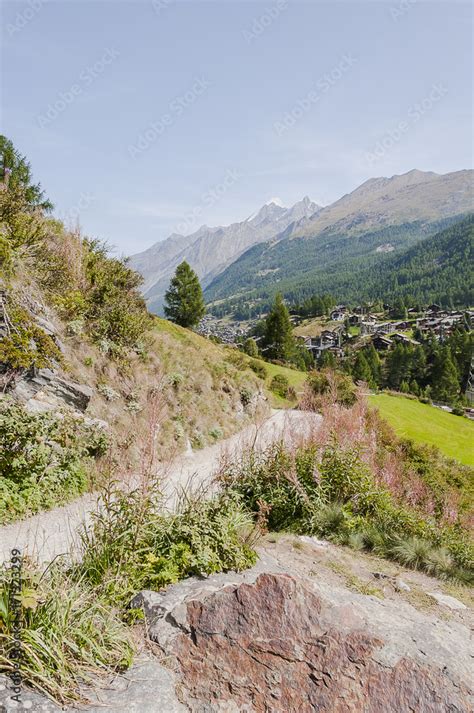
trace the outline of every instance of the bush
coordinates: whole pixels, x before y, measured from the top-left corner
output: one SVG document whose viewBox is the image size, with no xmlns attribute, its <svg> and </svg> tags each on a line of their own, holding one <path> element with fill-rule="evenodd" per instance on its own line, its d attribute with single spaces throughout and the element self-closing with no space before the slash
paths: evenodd
<svg viewBox="0 0 474 713">
<path fill-rule="evenodd" d="M 283 398 L 286 398 L 288 394 L 289 384 L 288 378 L 282 374 L 276 374 L 272 379 L 270 385 L 270 389 L 275 393 Z"/>
<path fill-rule="evenodd" d="M 106 431 L 85 425 L 67 414 L 30 414 L 21 405 L 5 398 L 0 405 L 0 522 L 6 522 L 67 502 L 86 490 L 89 483 L 89 458 L 103 455 L 109 446 Z"/>
<path fill-rule="evenodd" d="M 83 535 L 83 556 L 81 564 L 77 566 L 76 575 L 101 591 L 110 603 L 125 606 L 133 595 L 142 589 L 159 589 L 190 575 L 208 575 L 219 571 L 240 570 L 253 565 L 257 557 L 250 545 L 249 537 L 253 529 L 252 518 L 243 508 L 237 495 L 231 493 L 217 496 L 210 500 L 197 496 L 182 502 L 174 515 L 159 515 L 160 496 L 137 490 L 129 493 L 114 490 L 104 494 L 101 511 L 95 515 L 91 530 Z"/>
<path fill-rule="evenodd" d="M 257 357 L 259 353 L 256 341 L 252 338 L 247 338 L 243 345 L 243 351 L 249 356 L 254 358 Z"/>
<path fill-rule="evenodd" d="M 357 448 L 342 447 L 334 440 L 320 450 L 314 444 L 301 447 L 295 452 L 287 451 L 282 444 L 274 446 L 262 455 L 250 454 L 221 474 L 221 481 L 225 490 L 237 493 L 247 507 L 259 517 L 264 513 L 270 529 L 291 531 L 300 534 L 316 534 L 396 560 L 408 567 L 417 568 L 465 582 L 471 581 L 473 574 L 473 549 L 466 531 L 458 526 L 448 527 L 426 517 L 407 505 L 397 503 L 389 491 L 376 480 L 368 464 L 364 463 Z"/>
<path fill-rule="evenodd" d="M 319 410 L 326 399 L 330 399 L 334 402 L 347 407 L 353 406 L 357 400 L 357 390 L 355 385 L 350 376 L 328 369 L 324 369 L 320 371 L 314 371 L 309 374 L 306 383 L 306 389 L 305 398 L 308 408 L 313 408 Z"/>
<path fill-rule="evenodd" d="M 250 368 L 259 378 L 266 379 L 268 373 L 266 368 L 264 364 L 256 359 L 252 359 L 249 363 Z"/>
<path fill-rule="evenodd" d="M 0 366 L 4 369 L 16 371 L 27 371 L 33 367 L 39 368 L 52 367 L 56 363 L 62 363 L 62 355 L 53 338 L 37 325 L 29 313 L 9 298 L 4 309 L 7 313 L 10 326 L 9 332 L 0 339 Z"/>
</svg>

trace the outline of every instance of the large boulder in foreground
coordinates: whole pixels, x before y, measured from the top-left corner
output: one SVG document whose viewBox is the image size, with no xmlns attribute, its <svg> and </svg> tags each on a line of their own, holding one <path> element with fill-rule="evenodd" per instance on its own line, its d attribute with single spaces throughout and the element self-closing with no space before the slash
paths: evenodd
<svg viewBox="0 0 474 713">
<path fill-rule="evenodd" d="M 469 654 L 459 650 L 456 628 L 432 632 L 443 622 L 427 622 L 426 617 L 410 607 L 410 613 L 387 610 L 383 618 L 375 611 L 373 626 L 369 620 L 371 607 L 384 607 L 372 597 L 363 597 L 370 602 L 366 610 L 355 601 L 338 597 L 329 600 L 307 582 L 285 573 L 257 571 L 255 580 L 238 581 L 239 575 L 219 575 L 210 581 L 195 578 L 171 587 L 165 593 L 143 592 L 132 603 L 144 607 L 151 638 L 159 644 L 179 675 L 179 698 L 190 710 L 202 713 L 224 712 L 308 713 L 315 711 L 338 713 L 353 711 L 359 713 L 467 713 L 472 710 L 473 699 L 469 690 Z"/>
</svg>

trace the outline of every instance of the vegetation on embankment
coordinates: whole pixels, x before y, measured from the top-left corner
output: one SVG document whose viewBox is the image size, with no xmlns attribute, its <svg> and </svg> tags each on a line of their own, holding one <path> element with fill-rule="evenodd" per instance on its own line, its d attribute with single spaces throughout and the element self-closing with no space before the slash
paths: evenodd
<svg viewBox="0 0 474 713">
<path fill-rule="evenodd" d="M 213 443 L 245 427 L 260 410 L 265 410 L 263 381 L 248 366 L 236 367 L 227 359 L 228 350 L 178 326 L 151 316 L 138 289 L 142 278 L 129 267 L 126 261 L 112 256 L 103 243 L 83 237 L 78 230 L 70 230 L 49 215 L 51 207 L 38 185 L 33 183 L 29 165 L 5 137 L 0 137 L 0 148 L 11 171 L 8 182 L 0 183 L 0 390 L 6 393 L 44 367 L 52 369 L 62 378 L 89 385 L 94 390 L 86 415 L 106 421 L 110 446 L 107 465 L 118 477 L 135 470 L 155 470 L 189 445 L 196 449 Z M 10 431 L 2 433 L 7 452 L 21 446 L 24 469 L 8 476 L 3 488 L 8 494 L 9 518 L 24 516 L 74 497 L 93 483 L 77 449 L 63 468 L 59 454 L 51 455 L 55 442 L 44 424 L 48 417 L 31 418 L 18 407 L 14 418 L 8 420 Z M 38 454 L 37 437 L 46 442 L 40 458 Z M 15 429 L 20 430 L 15 444 Z"/>
<path fill-rule="evenodd" d="M 105 490 L 100 511 L 96 516 L 91 528 L 83 538 L 82 563 L 68 566 L 56 559 L 43 574 L 27 561 L 23 561 L 21 591 L 16 595 L 19 606 L 16 610 L 12 598 L 12 569 L 4 567 L 0 570 L 0 672 L 11 674 L 15 671 L 16 628 L 20 623 L 22 634 L 21 674 L 23 682 L 50 696 L 60 704 L 86 701 L 91 686 L 97 686 L 101 679 L 130 666 L 134 653 L 133 632 L 126 626 L 142 621 L 143 611 L 128 608 L 132 596 L 142 589 L 158 589 L 191 575 L 205 576 L 219 571 L 246 569 L 254 564 L 256 556 L 252 546 L 255 530 L 251 516 L 242 506 L 237 496 L 223 495 L 207 500 L 201 497 L 185 500 L 174 515 L 159 515 L 161 498 L 156 484 L 127 493 L 118 490 Z"/>
<path fill-rule="evenodd" d="M 369 397 L 370 402 L 390 424 L 400 437 L 411 439 L 416 442 L 435 446 L 448 457 L 453 458 L 469 466 L 474 466 L 474 423 L 468 419 L 460 417 L 414 399 L 382 393 Z"/>
<path fill-rule="evenodd" d="M 473 470 L 443 456 L 435 449 L 416 445 L 412 441 L 399 439 L 360 395 L 350 406 L 344 405 L 344 399 L 334 398 L 337 392 L 345 396 L 340 385 L 329 384 L 325 394 L 316 381 L 317 393 L 309 382 L 307 406 L 317 404 L 323 415 L 323 426 L 297 449 L 278 444 L 262 454 L 244 454 L 240 463 L 234 463 L 222 471 L 221 484 L 230 491 L 238 493 L 247 507 L 261 520 L 266 520 L 270 529 L 327 537 L 335 542 L 393 559 L 406 566 L 424 570 L 439 577 L 471 584 L 474 580 L 474 548 L 472 542 L 472 516 L 474 500 Z"/>
<path fill-rule="evenodd" d="M 107 450 L 108 439 L 105 431 L 92 425 L 87 425 L 67 412 L 56 414 L 50 413 L 30 414 L 19 404 L 4 398 L 0 403 L 0 525 L 67 502 L 80 494 L 93 485 L 96 462 Z"/>
<path fill-rule="evenodd" d="M 183 498 L 175 515 L 160 514 L 159 483 L 152 478 L 132 493 L 112 488 L 103 492 L 102 505 L 82 543 L 82 562 L 68 567 L 55 562 L 42 577 L 26 568 L 21 598 L 25 648 L 23 680 L 63 703 L 85 699 L 88 690 L 78 684 L 129 665 L 134 651 L 127 625 L 139 625 L 143 611 L 127 607 L 133 595 L 144 588 L 158 589 L 189 575 L 204 575 L 228 569 L 243 569 L 252 565 L 256 556 L 253 546 L 262 528 L 318 535 L 358 550 L 365 550 L 461 584 L 473 582 L 473 549 L 469 537 L 469 519 L 473 505 L 472 470 L 446 459 L 437 452 L 399 439 L 356 392 L 350 378 L 328 372 L 308 380 L 305 405 L 323 411 L 323 426 L 305 441 L 290 448 L 279 442 L 263 453 L 245 452 L 240 462 L 224 465 L 220 477 L 222 492 L 212 497 Z M 0 580 L 0 671 L 12 671 L 14 617 L 9 597 L 11 572 L 5 567 Z"/>
</svg>

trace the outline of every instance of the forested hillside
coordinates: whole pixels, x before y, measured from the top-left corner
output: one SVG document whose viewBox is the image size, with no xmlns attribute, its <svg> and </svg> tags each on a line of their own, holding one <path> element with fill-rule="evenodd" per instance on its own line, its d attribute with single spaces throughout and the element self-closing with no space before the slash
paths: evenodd
<svg viewBox="0 0 474 713">
<path fill-rule="evenodd" d="M 360 300 L 412 295 L 422 301 L 452 301 L 457 304 L 466 304 L 472 301 L 469 294 L 468 263 L 466 256 L 472 236 L 472 219 L 457 216 L 426 224 L 419 222 L 390 227 L 356 236 L 322 234 L 309 241 L 303 238 L 281 241 L 271 246 L 267 244 L 259 245 L 246 253 L 211 284 L 205 293 L 208 302 L 219 302 L 211 310 L 218 313 L 235 309 L 244 316 L 248 311 L 249 302 L 257 300 L 260 308 L 265 308 L 276 291 L 280 292 L 292 303 L 300 302 L 312 294 L 330 293 L 339 300 L 358 303 Z M 438 269 L 432 270 L 434 259 Z"/>
</svg>

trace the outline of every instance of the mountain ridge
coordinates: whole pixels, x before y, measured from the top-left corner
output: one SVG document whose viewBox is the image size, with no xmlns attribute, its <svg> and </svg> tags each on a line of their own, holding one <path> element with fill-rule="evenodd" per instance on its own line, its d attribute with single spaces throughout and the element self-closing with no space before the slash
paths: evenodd
<svg viewBox="0 0 474 713">
<path fill-rule="evenodd" d="M 242 221 L 225 226 L 210 227 L 202 226 L 193 234 L 185 236 L 174 233 L 164 241 L 156 243 L 147 250 L 130 258 L 131 267 L 141 273 L 144 279 L 143 292 L 152 311 L 159 311 L 170 280 L 178 264 L 186 259 L 197 273 L 204 287 L 208 285 L 220 273 L 250 247 L 266 240 L 307 218 L 320 210 L 318 205 L 306 196 L 288 209 L 272 201 L 267 202 L 254 214 Z"/>
</svg>

